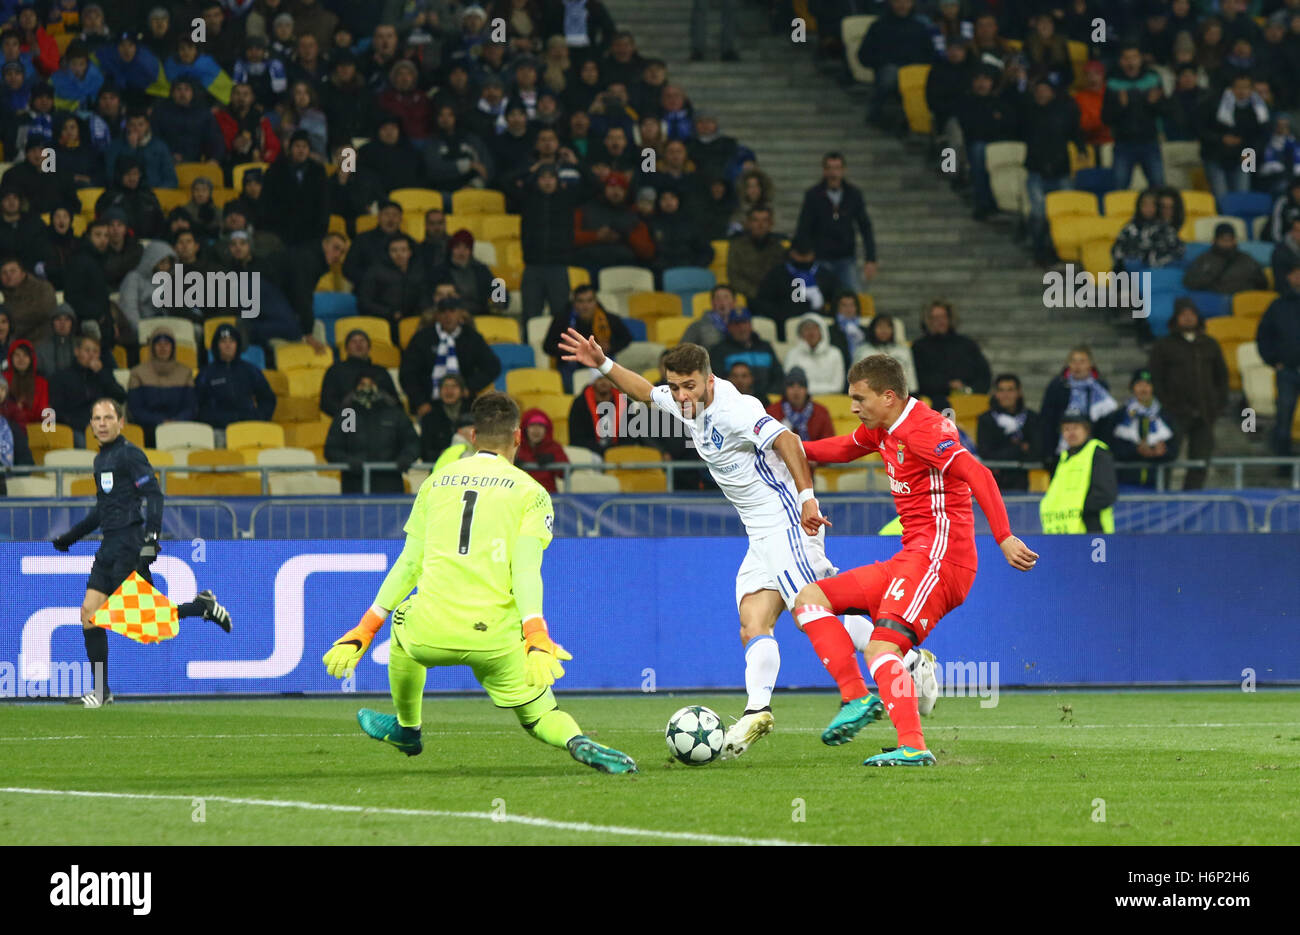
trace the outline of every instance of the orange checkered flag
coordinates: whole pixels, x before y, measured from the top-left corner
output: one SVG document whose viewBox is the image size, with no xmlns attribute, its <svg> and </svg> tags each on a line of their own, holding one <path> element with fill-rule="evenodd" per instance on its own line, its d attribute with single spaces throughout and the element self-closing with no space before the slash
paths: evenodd
<svg viewBox="0 0 1300 935">
<path fill-rule="evenodd" d="M 154 643 L 176 636 L 179 631 L 178 607 L 165 595 L 150 584 L 134 570 L 95 614 L 92 621 L 97 626 L 114 631 L 128 638 L 144 644 Z"/>
</svg>

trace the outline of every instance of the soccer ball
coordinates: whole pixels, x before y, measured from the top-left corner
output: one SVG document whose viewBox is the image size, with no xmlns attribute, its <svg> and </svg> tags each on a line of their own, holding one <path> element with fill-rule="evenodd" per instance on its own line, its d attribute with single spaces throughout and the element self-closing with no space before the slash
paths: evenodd
<svg viewBox="0 0 1300 935">
<path fill-rule="evenodd" d="M 673 756 L 679 761 L 688 765 L 704 765 L 718 758 L 722 751 L 725 733 L 720 716 L 707 707 L 695 705 L 682 708 L 671 717 L 665 732 L 666 742 Z"/>
</svg>

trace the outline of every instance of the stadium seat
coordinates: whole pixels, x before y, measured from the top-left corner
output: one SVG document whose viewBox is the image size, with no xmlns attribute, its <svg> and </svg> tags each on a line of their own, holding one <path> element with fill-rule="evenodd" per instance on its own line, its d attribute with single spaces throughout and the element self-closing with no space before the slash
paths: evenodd
<svg viewBox="0 0 1300 935">
<path fill-rule="evenodd" d="M 664 317 L 682 317 L 682 308 L 680 299 L 670 292 L 633 292 L 627 296 L 626 306 L 629 317 L 636 318 L 645 321 L 649 324 L 656 319 Z"/>
<path fill-rule="evenodd" d="M 530 345 L 514 343 L 492 343 L 490 347 L 501 363 L 502 371 L 495 381 L 495 388 L 500 391 L 506 391 L 506 377 L 509 372 L 518 369 L 535 369 L 535 359 L 534 350 Z"/>
<path fill-rule="evenodd" d="M 1181 190 L 1180 194 L 1184 205 L 1185 213 L 1188 218 L 1203 216 L 1214 216 L 1218 213 L 1214 195 L 1207 191 Z"/>
<path fill-rule="evenodd" d="M 546 335 L 552 323 L 552 317 L 543 315 L 532 318 L 528 321 L 525 327 L 527 343 L 534 347 L 539 360 L 547 356 L 542 349 Z"/>
<path fill-rule="evenodd" d="M 657 372 L 658 361 L 665 347 L 662 343 L 639 340 L 630 344 L 619 356 L 619 363 L 623 366 L 636 372 L 653 367 Z"/>
<path fill-rule="evenodd" d="M 707 267 L 672 267 L 664 271 L 662 279 L 663 285 L 663 292 L 680 294 L 712 289 L 716 282 L 715 276 Z"/>
<path fill-rule="evenodd" d="M 1111 253 L 1113 242 L 1107 239 L 1096 239 L 1084 243 L 1081 248 L 1079 261 L 1082 267 L 1089 272 L 1098 275 L 1113 271 L 1114 263 Z"/>
<path fill-rule="evenodd" d="M 954 422 L 973 439 L 976 434 L 976 428 L 979 417 L 989 410 L 990 400 L 989 395 L 972 393 L 973 394 L 953 394 L 949 396 L 949 403 L 954 413 Z"/>
<path fill-rule="evenodd" d="M 1024 167 L 1027 148 L 1026 143 L 1014 141 L 1004 141 L 988 144 L 985 151 L 986 167 L 990 177 L 990 183 L 998 209 L 1005 212 L 1024 215 L 1028 213 L 1028 200 L 1026 188 L 1027 172 Z"/>
<path fill-rule="evenodd" d="M 177 163 L 175 167 L 178 182 L 177 188 L 183 190 L 187 195 L 194 180 L 201 177 L 209 179 L 214 189 L 224 187 L 224 176 L 221 164 L 214 161 L 205 162 L 185 162 Z"/>
<path fill-rule="evenodd" d="M 1214 238 L 1214 229 L 1221 223 L 1229 223 L 1233 228 L 1239 242 L 1247 241 L 1249 237 L 1249 231 L 1245 222 L 1240 217 L 1221 215 L 1197 217 L 1192 223 L 1194 234 L 1193 240 L 1212 242 Z"/>
<path fill-rule="evenodd" d="M 70 448 L 48 451 L 43 466 L 60 467 L 91 467 L 96 454 L 95 450 Z"/>
<path fill-rule="evenodd" d="M 121 436 L 135 446 L 144 448 L 144 432 L 140 425 L 127 423 L 122 425 Z M 93 452 L 98 452 L 100 445 L 98 440 L 91 431 L 86 431 L 86 449 Z"/>
<path fill-rule="evenodd" d="M 287 396 L 303 399 L 311 399 L 318 403 L 323 381 L 324 371 L 319 368 L 310 368 L 299 367 L 283 370 L 287 379 L 289 391 Z"/>
<path fill-rule="evenodd" d="M 497 251 L 495 246 L 492 242 L 485 240 L 479 239 L 474 242 L 472 249 L 472 258 L 492 269 L 499 265 Z"/>
<path fill-rule="evenodd" d="M 832 420 L 834 431 L 836 435 L 848 435 L 853 433 L 862 422 L 855 416 L 851 415 L 847 417 L 833 418 Z"/>
<path fill-rule="evenodd" d="M 1132 190 L 1119 190 L 1106 193 L 1103 199 L 1104 216 L 1121 218 L 1127 221 L 1132 218 L 1136 211 L 1137 197 L 1139 193 Z"/>
<path fill-rule="evenodd" d="M 773 343 L 777 341 L 777 327 L 775 321 L 768 317 L 755 315 L 751 320 L 754 333 L 764 340 Z"/>
<path fill-rule="evenodd" d="M 451 209 L 457 215 L 505 214 L 506 209 L 505 196 L 501 192 L 488 189 L 465 188 L 453 192 Z M 452 230 L 449 223 L 448 230 Z"/>
<path fill-rule="evenodd" d="M 511 395 L 544 393 L 563 394 L 563 389 L 559 372 L 532 367 L 513 370 L 506 374 L 506 391 Z"/>
<path fill-rule="evenodd" d="M 331 422 L 320 419 L 312 421 L 305 421 L 282 424 L 285 434 L 286 446 L 311 450 L 323 446 L 327 437 Z"/>
<path fill-rule="evenodd" d="M 144 454 L 152 466 L 157 467 L 169 467 L 176 465 L 176 459 L 172 452 L 167 450 L 140 446 Z"/>
<path fill-rule="evenodd" d="M 1254 218 L 1251 223 L 1251 233 L 1253 241 L 1262 241 L 1264 237 L 1264 233 L 1268 226 L 1271 220 L 1271 216 L 1265 215 Z"/>
<path fill-rule="evenodd" d="M 208 424 L 194 421 L 177 421 L 160 424 L 155 431 L 155 440 L 157 447 L 164 449 L 186 448 L 207 449 L 215 449 L 214 428 Z"/>
<path fill-rule="evenodd" d="M 833 420 L 838 419 L 856 418 L 851 411 L 852 402 L 848 394 L 825 394 L 815 397 L 815 401 L 824 406 Z"/>
<path fill-rule="evenodd" d="M 369 337 L 372 345 L 391 345 L 391 326 L 387 320 L 374 316 L 355 315 L 338 318 L 335 324 L 335 345 L 341 346 L 349 332 L 358 329 L 365 331 Z"/>
<path fill-rule="evenodd" d="M 313 452 L 305 448 L 285 446 L 277 448 L 261 448 L 256 451 L 254 464 L 261 465 L 312 466 L 319 463 Z"/>
<path fill-rule="evenodd" d="M 303 368 L 311 368 L 321 370 L 326 370 L 335 363 L 333 355 L 326 351 L 318 351 L 309 345 L 302 343 L 287 343 L 278 347 L 275 352 L 277 370 L 286 371 Z"/>
<path fill-rule="evenodd" d="M 1228 372 L 1230 390 L 1242 390 L 1242 376 L 1238 363 L 1238 347 L 1243 344 L 1254 344 L 1257 322 L 1251 319 L 1229 316 L 1209 319 L 1205 323 L 1206 333 L 1218 342 L 1223 353 Z"/>
<path fill-rule="evenodd" d="M 1045 215 L 1049 221 L 1068 216 L 1094 217 L 1098 215 L 1097 200 L 1095 196 L 1087 192 L 1068 190 L 1060 190 L 1047 193 L 1045 197 Z"/>
<path fill-rule="evenodd" d="M 565 440 L 556 439 L 561 444 L 567 444 L 568 415 L 573 403 L 573 398 L 557 392 L 533 392 L 529 393 L 513 394 L 522 412 L 534 408 L 542 410 L 552 421 L 557 433 L 562 423 L 565 430 Z"/>
<path fill-rule="evenodd" d="M 518 322 L 514 319 L 500 316 L 480 315 L 473 318 L 474 327 L 489 344 L 497 343 L 516 344 L 520 342 L 519 327 Z"/>
<path fill-rule="evenodd" d="M 655 288 L 653 272 L 640 267 L 628 266 L 611 266 L 600 270 L 598 280 L 599 290 L 603 292 L 653 292 Z"/>
<path fill-rule="evenodd" d="M 285 443 L 283 427 L 275 423 L 255 420 L 232 422 L 226 427 L 226 449 L 249 448 L 267 448 L 284 447 Z"/>
<path fill-rule="evenodd" d="M 1252 340 L 1239 343 L 1236 348 L 1237 365 L 1246 402 L 1259 416 L 1272 417 L 1276 415 L 1276 373 L 1274 368 L 1264 363 L 1260 357 L 1256 342 Z"/>
<path fill-rule="evenodd" d="M 706 311 L 711 308 L 712 296 L 712 290 L 695 293 L 692 297 L 690 317 L 694 320 L 699 317 Z M 735 293 L 735 303 L 738 308 L 748 308 L 748 298 L 742 293 Z M 863 318 L 869 322 L 871 315 L 864 307 L 863 312 Z"/>
<path fill-rule="evenodd" d="M 57 494 L 57 485 L 54 478 L 41 476 L 20 476 L 16 475 L 6 478 L 7 494 L 8 499 L 23 498 L 54 498 Z"/>
<path fill-rule="evenodd" d="M 137 330 L 141 346 L 147 345 L 154 331 L 160 328 L 166 328 L 172 332 L 176 345 L 186 345 L 192 348 L 196 346 L 196 341 L 194 331 L 194 324 L 190 319 L 170 316 L 162 316 L 153 318 L 144 318 L 140 320 Z"/>
<path fill-rule="evenodd" d="M 519 241 L 521 237 L 521 216 L 503 214 L 487 214 L 482 219 L 480 228 L 483 240 L 494 242 L 499 241 Z"/>
<path fill-rule="evenodd" d="M 1267 216 L 1271 214 L 1273 205 L 1271 196 L 1263 192 L 1229 192 L 1224 195 L 1219 204 L 1219 209 L 1222 214 L 1240 218 L 1249 226 L 1258 216 Z"/>
<path fill-rule="evenodd" d="M 859 63 L 858 51 L 869 29 L 878 17 L 874 15 L 852 15 L 841 18 L 841 39 L 848 68 L 854 80 L 859 83 L 870 84 L 874 82 L 874 70 Z"/>
<path fill-rule="evenodd" d="M 415 212 L 426 213 L 430 210 L 443 210 L 443 198 L 441 193 L 437 190 L 422 188 L 399 188 L 392 190 L 389 194 L 389 198 L 401 205 L 403 212 Z"/>
<path fill-rule="evenodd" d="M 1251 257 L 1265 269 L 1271 272 L 1272 255 L 1275 245 L 1271 243 L 1257 240 L 1244 241 L 1238 240 L 1238 247 L 1241 251 Z"/>
<path fill-rule="evenodd" d="M 1195 140 L 1185 141 L 1162 142 L 1160 146 L 1166 184 L 1181 190 L 1192 189 L 1195 171 L 1201 171 L 1200 143 Z"/>
<path fill-rule="evenodd" d="M 113 376 L 115 380 L 124 391 L 129 390 L 130 370 L 126 368 L 114 368 L 113 372 Z"/>
<path fill-rule="evenodd" d="M 898 87 L 909 128 L 915 134 L 930 134 L 932 127 L 932 118 L 925 97 L 925 88 L 931 66 L 925 64 L 905 65 L 898 69 Z"/>
<path fill-rule="evenodd" d="M 563 448 L 567 458 L 571 464 L 580 465 L 590 464 L 594 465 L 602 463 L 603 459 L 599 455 L 584 447 L 569 445 L 564 445 Z"/>
<path fill-rule="evenodd" d="M 1114 188 L 1114 180 L 1113 171 L 1107 168 L 1079 168 L 1073 179 L 1074 190 L 1090 192 L 1099 199 Z"/>
<path fill-rule="evenodd" d="M 29 447 L 35 456 L 39 452 L 58 449 L 71 449 L 74 445 L 74 438 L 72 428 L 64 424 L 55 424 L 52 431 L 44 431 L 43 423 L 36 422 L 26 425 Z M 37 464 L 41 462 L 37 457 Z"/>
<path fill-rule="evenodd" d="M 648 340 L 648 326 L 646 322 L 636 318 L 626 317 L 624 323 L 627 328 L 632 339 L 635 342 Z"/>
<path fill-rule="evenodd" d="M 223 207 L 229 202 L 233 200 L 241 194 L 236 189 L 225 187 L 215 187 L 212 194 L 212 201 L 219 207 Z"/>
<path fill-rule="evenodd" d="M 591 285 L 591 280 L 590 273 L 585 269 L 580 267 L 568 266 L 568 272 L 569 284 L 570 290 L 576 289 L 579 285 Z"/>
<path fill-rule="evenodd" d="M 243 188 L 243 179 L 244 175 L 248 170 L 253 168 L 260 169 L 264 172 L 269 168 L 269 164 L 262 162 L 250 162 L 234 166 L 232 170 L 232 187 L 242 192 Z"/>
<path fill-rule="evenodd" d="M 104 187 L 84 187 L 76 190 L 81 207 L 81 214 L 86 217 L 93 219 L 95 204 L 105 191 Z"/>
<path fill-rule="evenodd" d="M 268 479 L 268 488 L 271 496 L 329 496 L 341 494 L 341 481 L 336 472 L 331 476 L 315 473 L 277 472 L 270 475 Z"/>
<path fill-rule="evenodd" d="M 1119 232 L 1127 222 L 1129 218 L 1107 217 L 1076 217 L 1063 218 L 1060 222 L 1050 225 L 1051 236 L 1058 256 L 1064 261 L 1076 261 L 1080 259 L 1082 244 L 1095 240 L 1106 240 L 1113 244 Z"/>
<path fill-rule="evenodd" d="M 727 278 L 726 271 L 730 245 L 730 241 L 725 239 L 711 240 L 711 246 L 714 252 L 714 258 L 709 268 L 719 283 L 726 282 Z"/>
<path fill-rule="evenodd" d="M 422 326 L 422 318 L 419 316 L 408 316 L 403 318 L 399 322 L 399 341 L 402 348 L 406 347 L 414 335 Z"/>
<path fill-rule="evenodd" d="M 667 492 L 667 475 L 665 470 L 650 468 L 634 468 L 632 469 L 609 471 L 610 474 L 618 479 L 621 489 L 625 492 Z M 616 445 L 606 450 L 604 459 L 607 464 L 656 463 L 665 459 L 661 451 L 652 447 L 640 445 Z"/>
<path fill-rule="evenodd" d="M 685 316 L 677 316 L 656 318 L 648 324 L 648 333 L 650 340 L 666 347 L 673 347 L 680 343 L 684 332 L 691 323 Z"/>
<path fill-rule="evenodd" d="M 1232 298 L 1232 313 L 1234 317 L 1240 317 L 1259 320 L 1272 302 L 1279 298 L 1279 294 L 1271 291 L 1250 290 L 1236 293 Z"/>
<path fill-rule="evenodd" d="M 204 321 L 204 348 L 212 348 L 213 338 L 218 327 L 224 324 L 228 324 L 234 326 L 238 325 L 235 316 L 216 316 L 218 317 L 209 318 Z"/>
<path fill-rule="evenodd" d="M 602 473 L 591 470 L 578 470 L 571 473 L 569 479 L 566 492 L 571 494 L 582 493 L 617 493 L 623 491 L 619 479 L 612 473 Z"/>
<path fill-rule="evenodd" d="M 173 210 L 186 204 L 190 201 L 191 195 L 189 189 L 171 189 L 157 188 L 153 191 L 164 214 L 168 214 Z"/>
<path fill-rule="evenodd" d="M 640 371 L 641 376 L 653 385 L 657 385 L 661 379 L 658 366 L 651 368 L 646 368 Z"/>
<path fill-rule="evenodd" d="M 357 317 L 357 300 L 353 293 L 321 291 L 312 294 L 313 318 L 324 323 L 326 330 L 325 343 L 332 346 L 335 342 L 335 332 L 337 321 L 346 317 Z"/>
</svg>

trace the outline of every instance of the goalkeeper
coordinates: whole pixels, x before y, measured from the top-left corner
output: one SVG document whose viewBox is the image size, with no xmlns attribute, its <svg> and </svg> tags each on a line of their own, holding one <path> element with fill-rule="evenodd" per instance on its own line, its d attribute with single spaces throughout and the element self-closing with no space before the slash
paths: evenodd
<svg viewBox="0 0 1300 935">
<path fill-rule="evenodd" d="M 541 554 L 552 538 L 553 513 L 549 493 L 512 463 L 520 443 L 519 408 L 506 394 L 487 393 L 473 402 L 471 440 L 478 452 L 433 472 L 421 486 L 405 526 L 406 544 L 361 622 L 333 645 L 323 658 L 330 675 L 341 677 L 351 673 L 392 609 L 393 626 L 388 674 L 396 716 L 362 708 L 356 717 L 365 733 L 413 757 L 421 752 L 422 703 L 428 667 L 468 665 L 496 706 L 513 710 L 526 731 L 546 744 L 567 749 L 573 758 L 607 774 L 637 771 L 631 757 L 586 738 L 572 717 L 559 709 L 551 687 L 571 655 L 550 639 L 542 613 Z"/>
</svg>

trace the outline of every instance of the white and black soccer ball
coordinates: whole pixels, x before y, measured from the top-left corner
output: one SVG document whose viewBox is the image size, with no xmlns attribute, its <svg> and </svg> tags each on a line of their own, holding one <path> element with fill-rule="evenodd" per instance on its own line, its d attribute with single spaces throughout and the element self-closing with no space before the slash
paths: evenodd
<svg viewBox="0 0 1300 935">
<path fill-rule="evenodd" d="M 682 763 L 694 766 L 707 764 L 718 758 L 723 748 L 725 732 L 721 719 L 713 710 L 703 706 L 693 705 L 678 710 L 669 720 L 665 734 L 667 744 L 673 756 Z"/>
</svg>

